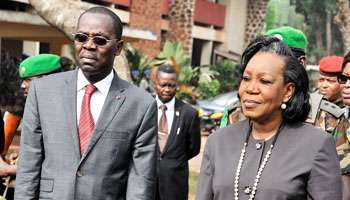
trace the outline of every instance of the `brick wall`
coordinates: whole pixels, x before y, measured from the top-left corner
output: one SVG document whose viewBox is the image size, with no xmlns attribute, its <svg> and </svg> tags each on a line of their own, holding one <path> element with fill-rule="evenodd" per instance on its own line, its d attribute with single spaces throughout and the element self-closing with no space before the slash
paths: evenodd
<svg viewBox="0 0 350 200">
<path fill-rule="evenodd" d="M 151 57 L 155 57 L 159 54 L 160 50 L 160 45 L 161 37 L 160 39 L 161 23 L 162 5 L 162 1 L 158 0 L 132 0 L 130 10 L 130 20 L 129 27 L 136 28 L 145 30 L 149 30 L 157 35 L 157 41 L 145 40 L 132 40 L 131 43 L 134 48 L 138 48 L 145 54 Z"/>
<path fill-rule="evenodd" d="M 195 0 L 172 0 L 170 2 L 168 18 L 169 16 L 169 30 L 167 33 L 166 39 L 175 42 L 179 42 L 183 45 L 184 49 L 190 58 L 192 54 L 192 29 L 194 21 L 194 14 Z"/>
</svg>

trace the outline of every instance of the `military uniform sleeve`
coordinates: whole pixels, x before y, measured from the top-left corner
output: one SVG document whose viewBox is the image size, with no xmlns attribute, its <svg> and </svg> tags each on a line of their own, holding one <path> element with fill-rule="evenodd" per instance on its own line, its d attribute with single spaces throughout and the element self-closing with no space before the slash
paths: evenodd
<svg viewBox="0 0 350 200">
<path fill-rule="evenodd" d="M 347 119 L 344 116 L 340 121 L 333 134 L 334 138 L 336 142 L 336 148 L 338 156 L 339 157 L 341 170 L 343 175 L 350 175 L 350 145 L 349 141 L 350 135 L 350 124 Z"/>
</svg>

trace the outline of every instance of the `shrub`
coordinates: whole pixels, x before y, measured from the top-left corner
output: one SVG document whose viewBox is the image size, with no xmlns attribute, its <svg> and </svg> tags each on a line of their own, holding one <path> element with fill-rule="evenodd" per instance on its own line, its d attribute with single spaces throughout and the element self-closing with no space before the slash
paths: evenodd
<svg viewBox="0 0 350 200">
<path fill-rule="evenodd" d="M 220 92 L 220 82 L 217 80 L 208 81 L 206 80 L 200 80 L 198 83 L 197 91 L 199 100 L 200 99 L 205 99 L 213 97 L 219 94 Z"/>
</svg>

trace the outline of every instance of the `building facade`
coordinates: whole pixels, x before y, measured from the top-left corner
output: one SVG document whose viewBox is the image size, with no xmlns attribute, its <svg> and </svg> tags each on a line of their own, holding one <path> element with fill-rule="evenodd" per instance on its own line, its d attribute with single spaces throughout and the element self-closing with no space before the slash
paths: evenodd
<svg viewBox="0 0 350 200">
<path fill-rule="evenodd" d="M 151 57 L 157 56 L 166 40 L 181 42 L 189 56 L 191 57 L 193 66 L 205 65 L 213 63 L 217 57 L 226 57 L 233 60 L 237 60 L 243 49 L 244 35 L 244 30 L 246 19 L 247 0 L 80 0 L 90 4 L 104 6 L 111 8 L 120 16 L 124 26 L 124 40 L 131 43 L 135 48 L 139 48 L 145 54 Z M 47 24 L 35 11 L 30 5 L 27 0 L 1 0 L 0 7 L 0 45 L 2 53 L 6 52 L 18 57 L 23 54 L 32 55 L 49 52 L 64 55 L 69 57 L 72 51 L 71 42 L 64 34 Z"/>
</svg>

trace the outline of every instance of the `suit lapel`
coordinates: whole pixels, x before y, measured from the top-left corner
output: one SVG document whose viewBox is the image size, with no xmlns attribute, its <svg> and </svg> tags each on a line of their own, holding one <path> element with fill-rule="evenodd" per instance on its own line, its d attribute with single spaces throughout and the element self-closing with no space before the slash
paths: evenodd
<svg viewBox="0 0 350 200">
<path fill-rule="evenodd" d="M 123 95 L 123 93 L 125 89 L 123 86 L 124 85 L 119 78 L 115 72 L 114 77 L 114 78 L 110 87 L 110 89 L 106 98 L 99 117 L 87 148 L 85 153 L 82 157 L 80 162 L 82 162 L 92 149 L 103 134 L 107 128 L 114 117 L 118 112 L 125 99 L 125 95 Z"/>
<path fill-rule="evenodd" d="M 178 133 L 177 132 L 181 130 L 178 130 L 179 123 L 181 114 L 181 110 L 182 106 L 181 106 L 179 101 L 176 99 L 175 98 L 174 115 L 173 122 L 171 128 L 166 144 L 163 151 L 163 155 L 167 151 L 170 145 L 171 145 L 175 138 Z"/>
<path fill-rule="evenodd" d="M 72 76 L 66 79 L 66 88 L 63 90 L 65 94 L 62 97 L 65 110 L 64 111 L 66 115 L 67 123 L 67 124 L 69 128 L 72 139 L 73 144 L 74 152 L 79 161 L 80 157 L 80 152 L 79 141 L 77 125 L 77 108 L 76 103 L 77 99 L 76 94 L 77 96 L 77 70 L 75 70 L 72 74 Z"/>
</svg>

